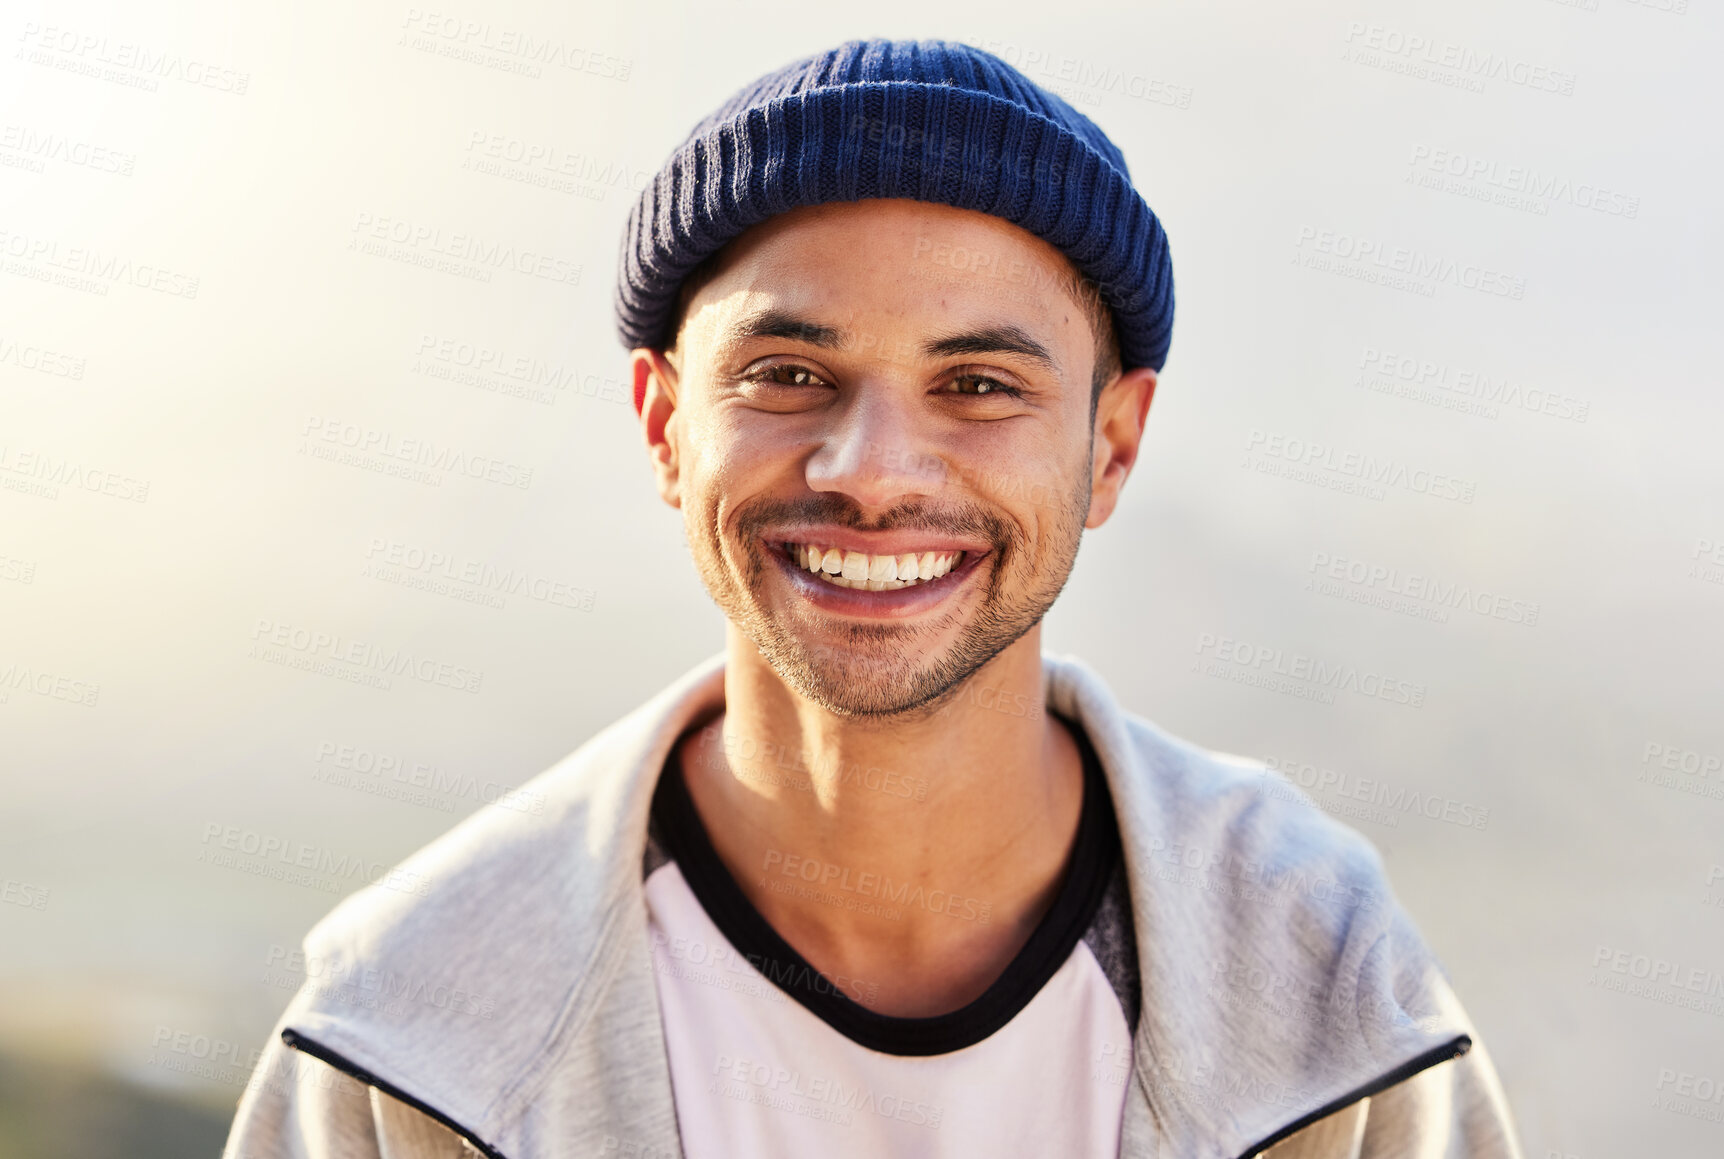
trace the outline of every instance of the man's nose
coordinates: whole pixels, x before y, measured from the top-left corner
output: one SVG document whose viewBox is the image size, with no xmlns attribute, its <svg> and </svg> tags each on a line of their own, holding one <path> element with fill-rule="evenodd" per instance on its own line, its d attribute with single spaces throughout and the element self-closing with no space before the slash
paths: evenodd
<svg viewBox="0 0 1724 1159">
<path fill-rule="evenodd" d="M 863 508 L 886 509 L 910 496 L 931 496 L 939 492 L 947 479 L 947 464 L 921 432 L 928 419 L 914 413 L 913 405 L 888 387 L 871 384 L 858 389 L 839 412 L 806 467 L 806 480 L 812 491 L 845 493 Z"/>
</svg>

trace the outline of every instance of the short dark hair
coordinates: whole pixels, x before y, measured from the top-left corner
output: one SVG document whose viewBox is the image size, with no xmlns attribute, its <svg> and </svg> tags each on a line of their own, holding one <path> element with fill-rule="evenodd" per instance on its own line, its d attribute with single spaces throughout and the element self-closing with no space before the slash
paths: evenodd
<svg viewBox="0 0 1724 1159">
<path fill-rule="evenodd" d="M 1112 311 L 1103 300 L 1098 286 L 1068 262 L 1068 272 L 1063 288 L 1084 312 L 1095 337 L 1094 362 L 1091 386 L 1091 413 L 1093 418 L 1100 394 L 1123 370 L 1119 343 Z M 666 350 L 675 351 L 685 321 L 688 308 L 699 291 L 716 276 L 730 247 L 728 244 L 697 264 L 682 282 L 665 332 L 668 336 Z"/>
</svg>

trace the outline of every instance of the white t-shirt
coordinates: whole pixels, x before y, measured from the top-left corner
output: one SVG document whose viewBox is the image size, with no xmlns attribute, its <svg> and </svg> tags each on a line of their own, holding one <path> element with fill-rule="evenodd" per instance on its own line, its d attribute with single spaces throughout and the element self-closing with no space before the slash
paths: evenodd
<svg viewBox="0 0 1724 1159">
<path fill-rule="evenodd" d="M 1065 879 L 1047 916 L 997 982 L 964 1009 L 933 1018 L 893 1018 L 867 1010 L 868 980 L 821 976 L 768 926 L 712 851 L 673 758 L 655 799 L 645 887 L 656 980 L 682 1146 L 687 1159 L 839 1159 L 888 1156 L 912 1159 L 1001 1159 L 1008 1156 L 1111 1159 L 1117 1154 L 1138 1001 L 1135 950 L 1114 821 L 1104 779 L 1086 742 L 1081 741 L 1086 773 L 1083 816 Z M 793 871 L 783 875 L 795 888 L 822 888 L 839 904 L 940 906 L 956 920 L 986 920 L 986 913 L 963 899 L 929 900 L 875 881 L 819 879 L 810 887 Z"/>
</svg>

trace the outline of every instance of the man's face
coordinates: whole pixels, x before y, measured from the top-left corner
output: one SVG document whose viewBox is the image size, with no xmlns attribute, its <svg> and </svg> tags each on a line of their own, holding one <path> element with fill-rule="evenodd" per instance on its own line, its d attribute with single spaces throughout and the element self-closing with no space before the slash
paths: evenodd
<svg viewBox="0 0 1724 1159">
<path fill-rule="evenodd" d="M 874 200 L 801 209 L 772 219 L 737 240 L 715 277 L 691 300 L 670 369 L 673 405 L 661 404 L 660 489 L 683 510 L 692 558 L 715 601 L 790 687 L 836 714 L 878 716 L 925 710 L 1039 622 L 1070 572 L 1090 508 L 1093 481 L 1091 379 L 1095 339 L 1086 316 L 1065 288 L 1072 268 L 1055 248 L 1007 222 L 979 213 L 912 201 Z"/>
</svg>

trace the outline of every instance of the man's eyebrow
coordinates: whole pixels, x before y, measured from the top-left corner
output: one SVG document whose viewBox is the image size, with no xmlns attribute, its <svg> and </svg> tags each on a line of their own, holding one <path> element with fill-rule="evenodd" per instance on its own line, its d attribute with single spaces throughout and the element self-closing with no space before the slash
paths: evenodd
<svg viewBox="0 0 1724 1159">
<path fill-rule="evenodd" d="M 1058 362 L 1047 348 L 1018 326 L 1007 324 L 986 327 L 929 341 L 922 349 L 930 359 L 963 355 L 1013 353 L 1031 359 L 1057 374 L 1061 369 Z"/>
<path fill-rule="evenodd" d="M 767 338 L 790 339 L 829 349 L 836 349 L 844 346 L 844 335 L 839 329 L 811 321 L 787 311 L 776 309 L 766 309 L 741 319 L 732 329 L 731 338 L 742 340 Z"/>
</svg>

